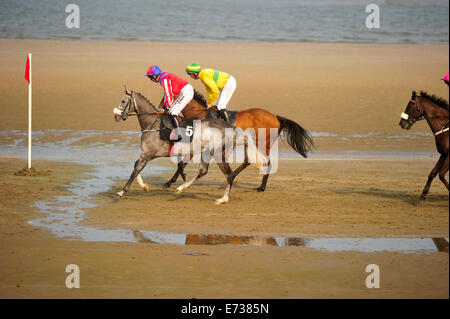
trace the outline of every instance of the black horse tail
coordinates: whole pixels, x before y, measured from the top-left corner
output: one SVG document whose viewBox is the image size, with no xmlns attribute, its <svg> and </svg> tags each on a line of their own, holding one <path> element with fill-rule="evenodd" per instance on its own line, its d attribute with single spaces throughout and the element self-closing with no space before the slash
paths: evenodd
<svg viewBox="0 0 450 319">
<path fill-rule="evenodd" d="M 307 153 L 312 151 L 315 147 L 311 134 L 294 121 L 285 118 L 277 115 L 278 120 L 280 124 L 279 136 L 283 131 L 285 135 L 284 137 L 289 145 L 298 153 L 304 157 L 307 158 Z"/>
</svg>

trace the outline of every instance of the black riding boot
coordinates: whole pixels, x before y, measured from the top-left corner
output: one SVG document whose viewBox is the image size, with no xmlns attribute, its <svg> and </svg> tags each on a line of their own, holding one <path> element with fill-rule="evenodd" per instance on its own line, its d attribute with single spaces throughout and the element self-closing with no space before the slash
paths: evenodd
<svg viewBox="0 0 450 319">
<path fill-rule="evenodd" d="M 222 119 L 229 124 L 231 124 L 231 119 L 230 121 L 229 115 L 226 109 L 221 109 L 223 110 L 219 110 L 219 113 Z"/>
<path fill-rule="evenodd" d="M 180 141 L 182 138 L 180 127 L 179 125 L 180 121 L 179 117 L 176 115 L 172 115 L 172 122 L 174 126 L 175 137 L 172 139 L 170 140 L 176 141 Z"/>
</svg>

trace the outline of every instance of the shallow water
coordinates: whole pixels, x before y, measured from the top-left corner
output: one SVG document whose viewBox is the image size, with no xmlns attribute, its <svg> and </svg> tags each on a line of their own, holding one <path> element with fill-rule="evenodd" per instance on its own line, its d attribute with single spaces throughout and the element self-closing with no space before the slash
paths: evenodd
<svg viewBox="0 0 450 319">
<path fill-rule="evenodd" d="M 449 23 L 448 0 L 342 0 L 338 1 L 326 0 L 225 0 L 212 2 L 207 0 L 192 0 L 188 2 L 180 0 L 163 1 L 149 0 L 116 1 L 102 0 L 78 0 L 74 2 L 80 8 L 80 29 L 68 29 L 65 25 L 66 16 L 70 15 L 64 11 L 70 2 L 51 0 L 30 1 L 26 0 L 2 0 L 2 8 L 0 12 L 0 38 L 108 40 L 181 41 L 273 42 L 392 43 L 448 43 L 449 37 L 448 29 Z M 365 22 L 367 17 L 366 6 L 373 3 L 380 6 L 380 29 L 367 29 Z"/>
<path fill-rule="evenodd" d="M 32 139 L 32 158 L 45 160 L 68 161 L 86 164 L 95 164 L 105 160 L 117 163 L 124 163 L 124 159 L 135 161 L 139 155 L 140 131 L 92 131 L 56 130 L 50 129 L 48 130 L 33 131 Z M 332 143 L 339 143 L 344 141 L 348 145 L 353 145 L 355 149 L 347 149 L 340 151 L 323 151 L 319 149 L 311 154 L 310 158 L 343 158 L 347 157 L 356 158 L 382 157 L 387 158 L 409 157 L 422 158 L 438 157 L 436 151 L 409 151 L 399 150 L 397 146 L 413 142 L 416 144 L 420 142 L 429 145 L 433 135 L 428 132 L 389 133 L 379 132 L 339 134 L 332 132 L 310 132 L 314 139 L 326 139 Z M 9 131 L 0 131 L 0 155 L 17 156 L 23 158 L 27 156 L 27 131 L 11 130 Z M 287 148 L 285 142 L 279 142 L 279 158 L 291 158 L 300 157 L 300 155 Z M 360 143 L 369 143 L 369 138 L 371 145 L 378 146 L 370 151 L 357 150 Z M 68 156 L 74 152 L 74 156 Z M 393 146 L 387 148 L 388 144 Z"/>
<path fill-rule="evenodd" d="M 89 226 L 81 225 L 86 209 L 94 207 L 93 198 L 95 194 L 110 191 L 113 184 L 118 180 L 127 179 L 132 171 L 134 161 L 139 156 L 139 132 L 117 131 L 93 131 L 45 130 L 33 132 L 33 159 L 69 162 L 91 165 L 94 171 L 87 177 L 69 186 L 70 195 L 56 197 L 50 200 L 36 202 L 32 205 L 39 212 L 38 217 L 28 222 L 34 226 L 47 228 L 56 236 L 72 240 L 95 241 L 137 242 L 188 245 L 192 244 L 201 245 L 234 244 L 269 246 L 298 246 L 335 251 L 352 250 L 366 252 L 382 251 L 417 252 L 431 252 L 437 250 L 431 238 L 323 238 L 281 237 L 234 236 L 215 234 L 211 235 L 199 234 L 180 234 L 143 230 L 121 229 L 107 230 Z M 0 131 L 0 156 L 15 156 L 26 159 L 27 149 L 27 134 L 22 131 Z M 173 171 L 173 168 L 156 165 L 148 165 L 145 173 L 158 174 Z M 338 137 L 336 133 L 319 132 L 312 135 Z M 289 157 L 294 153 L 280 152 L 281 157 Z M 373 155 L 359 152 L 360 157 L 373 157 Z M 348 157 L 346 152 L 332 156 Z M 417 153 L 408 153 L 412 156 L 418 157 Z"/>
<path fill-rule="evenodd" d="M 207 234 L 182 234 L 153 231 L 134 231 L 133 233 L 137 241 L 141 243 L 162 244 L 193 245 L 222 245 L 226 244 L 237 245 L 270 246 L 284 247 L 289 246 L 304 247 L 335 252 L 342 251 L 376 252 L 381 251 L 391 251 L 407 253 L 422 252 L 433 252 L 438 250 L 432 238 L 321 238 L 287 237 L 253 236 L 231 235 Z M 439 239 L 442 246 L 445 246 L 448 253 L 448 237 L 444 243 L 442 238 Z"/>
</svg>

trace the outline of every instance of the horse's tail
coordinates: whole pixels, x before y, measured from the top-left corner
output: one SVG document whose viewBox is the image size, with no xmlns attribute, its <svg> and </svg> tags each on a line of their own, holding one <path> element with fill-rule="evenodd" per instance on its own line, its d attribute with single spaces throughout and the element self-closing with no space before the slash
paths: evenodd
<svg viewBox="0 0 450 319">
<path fill-rule="evenodd" d="M 262 174 L 269 174 L 271 165 L 269 157 L 259 150 L 255 142 L 255 137 L 253 132 L 248 132 L 243 130 L 239 128 L 235 128 L 235 132 L 236 132 L 239 139 L 244 141 L 244 143 L 246 150 L 248 162 L 252 164 L 258 168 Z"/>
<path fill-rule="evenodd" d="M 294 121 L 285 118 L 277 115 L 278 120 L 280 124 L 279 133 L 280 134 L 284 131 L 286 141 L 295 151 L 301 155 L 306 158 L 307 157 L 307 153 L 312 151 L 315 147 L 311 134 Z"/>
</svg>

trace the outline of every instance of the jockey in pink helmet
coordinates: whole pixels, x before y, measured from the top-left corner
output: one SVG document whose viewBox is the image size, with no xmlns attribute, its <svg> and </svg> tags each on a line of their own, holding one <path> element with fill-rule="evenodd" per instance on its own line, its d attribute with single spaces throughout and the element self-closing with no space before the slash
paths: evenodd
<svg viewBox="0 0 450 319">
<path fill-rule="evenodd" d="M 447 75 L 446 73 L 443 78 L 440 79 L 443 80 L 448 86 L 449 84 L 449 74 L 447 71 Z"/>
<path fill-rule="evenodd" d="M 164 72 L 157 66 L 153 65 L 148 68 L 146 75 L 149 79 L 156 83 L 159 83 L 163 89 L 164 93 L 164 106 L 170 113 L 172 115 L 177 137 L 177 140 L 181 139 L 181 135 L 179 129 L 180 120 L 178 116 L 183 109 L 192 99 L 194 95 L 194 89 L 188 82 L 175 74 Z M 177 98 L 173 99 L 176 94 Z"/>
</svg>

